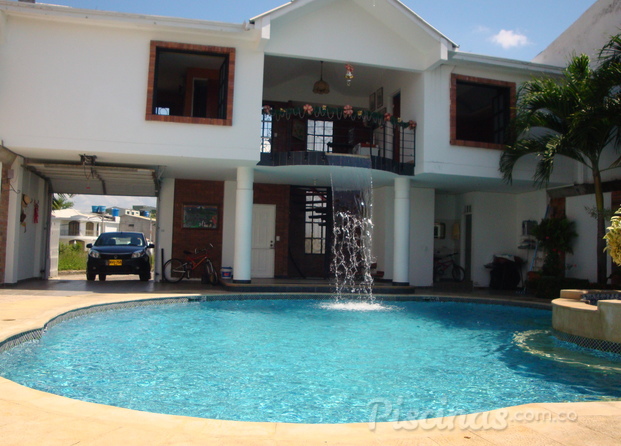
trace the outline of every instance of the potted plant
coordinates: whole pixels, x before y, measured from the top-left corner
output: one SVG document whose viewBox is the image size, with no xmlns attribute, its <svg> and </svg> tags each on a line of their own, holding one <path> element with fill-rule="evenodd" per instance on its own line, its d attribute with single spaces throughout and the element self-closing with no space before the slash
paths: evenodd
<svg viewBox="0 0 621 446">
<path fill-rule="evenodd" d="M 621 208 L 616 211 L 614 215 L 611 219 L 611 226 L 607 228 L 607 232 L 604 237 L 607 245 L 605 249 L 610 255 L 614 263 L 621 266 Z"/>
<path fill-rule="evenodd" d="M 574 228 L 576 224 L 565 217 L 557 217 L 553 218 L 545 218 L 533 228 L 533 234 L 536 238 L 538 242 L 538 246 L 544 250 L 545 254 L 541 274 L 545 276 L 563 277 L 565 273 L 564 260 L 565 253 L 573 253 L 572 247 L 574 239 L 578 236 Z"/>
</svg>

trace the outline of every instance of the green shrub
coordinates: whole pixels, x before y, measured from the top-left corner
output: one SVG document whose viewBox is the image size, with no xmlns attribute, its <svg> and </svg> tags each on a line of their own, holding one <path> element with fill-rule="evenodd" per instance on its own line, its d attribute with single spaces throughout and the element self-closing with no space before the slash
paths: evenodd
<svg viewBox="0 0 621 446">
<path fill-rule="evenodd" d="M 541 276 L 527 281 L 527 289 L 539 298 L 552 300 L 560 297 L 560 291 L 563 289 L 588 289 L 590 285 L 589 281 L 585 279 L 567 278 L 555 276 Z"/>
<path fill-rule="evenodd" d="M 74 270 L 86 270 L 87 253 L 81 244 L 71 244 L 60 243 L 59 248 L 59 256 L 58 267 L 59 271 Z"/>
</svg>

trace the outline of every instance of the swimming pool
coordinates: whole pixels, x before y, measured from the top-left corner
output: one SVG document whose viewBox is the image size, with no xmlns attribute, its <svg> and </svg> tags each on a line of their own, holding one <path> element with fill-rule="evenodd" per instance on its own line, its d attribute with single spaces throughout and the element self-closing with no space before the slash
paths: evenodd
<svg viewBox="0 0 621 446">
<path fill-rule="evenodd" d="M 536 309 L 451 302 L 418 302 L 386 303 L 375 311 L 351 311 L 334 308 L 325 301 L 307 300 L 248 300 L 200 302 L 142 307 L 87 315 L 52 327 L 39 341 L 25 343 L 0 355 L 0 375 L 30 387 L 78 399 L 146 411 L 244 421 L 274 421 L 308 423 L 335 423 L 381 421 L 426 418 L 474 412 L 532 402 L 583 401 L 621 397 L 619 362 L 614 356 L 598 357 L 579 352 L 580 358 L 570 364 L 526 352 L 523 345 L 524 333 L 545 332 L 550 327 L 550 312 Z M 563 354 L 563 343 L 554 342 L 555 358 Z M 595 363 L 602 365 L 597 371 L 584 365 Z"/>
</svg>

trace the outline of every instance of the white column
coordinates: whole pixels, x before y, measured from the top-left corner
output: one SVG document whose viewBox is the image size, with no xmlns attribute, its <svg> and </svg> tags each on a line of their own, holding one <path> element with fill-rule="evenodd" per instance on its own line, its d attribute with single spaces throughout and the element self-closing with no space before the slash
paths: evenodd
<svg viewBox="0 0 621 446">
<path fill-rule="evenodd" d="M 235 225 L 234 264 L 233 269 L 233 283 L 251 283 L 251 277 L 252 221 L 254 172 L 251 167 L 237 167 L 237 174 L 236 202 Z"/>
<path fill-rule="evenodd" d="M 394 216 L 394 234 L 393 265 L 393 285 L 409 285 L 409 234 L 410 224 L 409 220 L 410 216 L 410 179 L 398 176 L 395 181 Z"/>
</svg>

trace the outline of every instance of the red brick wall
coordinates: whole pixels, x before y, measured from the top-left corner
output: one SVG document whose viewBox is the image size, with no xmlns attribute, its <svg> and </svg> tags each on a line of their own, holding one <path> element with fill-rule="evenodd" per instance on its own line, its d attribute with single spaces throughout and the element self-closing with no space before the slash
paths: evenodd
<svg viewBox="0 0 621 446">
<path fill-rule="evenodd" d="M 175 193 L 173 223 L 172 257 L 184 258 L 183 250 L 192 251 L 196 248 L 208 248 L 210 257 L 217 271 L 221 268 L 222 238 L 222 216 L 224 196 L 224 182 L 214 181 L 184 180 L 176 179 L 175 184 Z M 219 212 L 217 229 L 205 229 L 183 228 L 183 205 L 217 205 Z M 201 272 L 198 267 L 194 272 L 193 277 L 200 278 Z M 213 250 L 208 247 L 210 243 L 214 246 Z"/>
<path fill-rule="evenodd" d="M 203 248 L 208 247 L 210 242 L 215 248 L 210 251 L 210 257 L 217 270 L 221 269 L 222 237 L 222 220 L 224 200 L 224 182 L 192 180 L 179 180 L 175 181 L 175 197 L 173 223 L 172 257 L 184 258 L 183 250 L 193 251 L 195 247 Z M 276 235 L 280 237 L 280 241 L 275 242 L 275 277 L 287 277 L 288 273 L 289 206 L 290 186 L 260 184 L 254 184 L 254 204 L 276 204 Z M 183 205 L 217 205 L 219 209 L 219 223 L 217 229 L 195 229 L 183 228 Z M 196 272 L 193 277 L 200 277 L 200 273 Z"/>
</svg>

